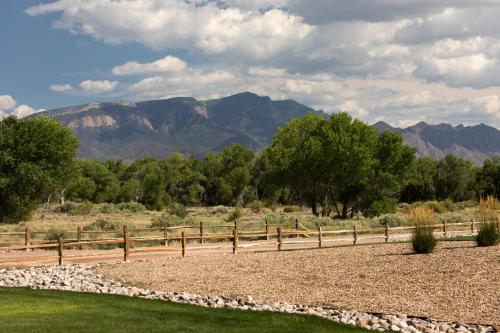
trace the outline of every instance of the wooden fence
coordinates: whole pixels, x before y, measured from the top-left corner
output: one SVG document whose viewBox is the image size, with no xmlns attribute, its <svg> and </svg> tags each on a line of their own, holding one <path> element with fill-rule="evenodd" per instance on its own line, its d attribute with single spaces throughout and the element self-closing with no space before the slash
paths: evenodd
<svg viewBox="0 0 500 333">
<path fill-rule="evenodd" d="M 152 228 L 139 228 L 129 229 L 125 226 L 120 230 L 94 231 L 85 231 L 79 228 L 72 234 L 76 234 L 76 238 L 65 239 L 61 237 L 56 241 L 39 240 L 35 242 L 31 236 L 47 234 L 46 232 L 34 232 L 26 228 L 24 232 L 12 232 L 0 233 L 0 236 L 13 236 L 24 237 L 24 242 L 0 247 L 0 251 L 7 251 L 41 249 L 57 249 L 60 266 L 64 263 L 65 249 L 70 248 L 81 250 L 89 246 L 104 245 L 114 245 L 123 247 L 123 261 L 129 261 L 132 246 L 146 242 L 151 243 L 159 243 L 169 248 L 173 242 L 177 242 L 181 245 L 173 248 L 181 251 L 182 257 L 186 256 L 188 250 L 214 249 L 231 246 L 233 255 L 240 249 L 270 245 L 277 246 L 278 251 L 284 250 L 286 245 L 295 245 L 316 244 L 318 249 L 335 242 L 349 242 L 355 245 L 364 240 L 380 240 L 387 243 L 391 240 L 406 239 L 412 234 L 404 233 L 414 230 L 415 226 L 395 227 L 390 227 L 387 223 L 384 227 L 359 229 L 354 225 L 352 230 L 324 230 L 318 225 L 316 230 L 311 230 L 306 228 L 296 220 L 295 225 L 286 230 L 286 225 L 264 223 L 266 224 L 248 224 L 240 225 L 236 222 L 232 224 L 216 225 L 205 225 L 201 223 L 197 226 L 167 226 Z M 479 222 L 472 220 L 470 222 L 437 224 L 433 225 L 435 235 L 439 237 L 474 235 L 478 228 Z M 84 239 L 86 235 L 94 235 L 119 234 L 119 237 L 94 239 Z M 133 233 L 155 232 L 160 235 L 148 236 L 131 236 Z M 263 227 L 265 230 L 249 231 L 242 231 L 242 227 Z M 214 245 L 214 241 L 226 241 L 232 242 L 230 244 Z M 206 232 L 211 229 L 226 229 L 221 232 Z M 496 221 L 497 229 L 500 233 L 500 216 Z M 254 241 L 249 243 L 240 244 L 240 240 Z M 190 242 L 199 244 L 195 246 L 189 246 Z"/>
</svg>

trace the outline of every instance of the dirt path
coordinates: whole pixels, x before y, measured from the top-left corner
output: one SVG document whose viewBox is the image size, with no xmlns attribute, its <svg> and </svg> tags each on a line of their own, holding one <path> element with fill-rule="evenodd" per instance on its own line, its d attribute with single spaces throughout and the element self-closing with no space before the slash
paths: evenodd
<svg viewBox="0 0 500 333">
<path fill-rule="evenodd" d="M 369 245 L 356 247 L 339 247 L 330 249 L 255 253 L 242 253 L 235 256 L 220 254 L 202 254 L 185 258 L 165 257 L 148 261 L 98 268 L 99 273 L 133 284 L 164 291 L 182 291 L 191 293 L 251 296 L 259 300 L 335 306 L 341 308 L 372 312 L 397 313 L 428 317 L 439 320 L 498 324 L 500 317 L 500 246 L 479 249 L 470 242 L 441 242 L 434 254 L 427 255 L 412 255 L 408 244 Z"/>
</svg>

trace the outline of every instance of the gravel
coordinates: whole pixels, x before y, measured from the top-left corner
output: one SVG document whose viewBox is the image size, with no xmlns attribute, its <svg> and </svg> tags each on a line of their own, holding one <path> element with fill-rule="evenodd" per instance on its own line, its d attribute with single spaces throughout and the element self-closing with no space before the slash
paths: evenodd
<svg viewBox="0 0 500 333">
<path fill-rule="evenodd" d="M 189 256 L 185 258 L 167 257 L 148 261 L 99 267 L 97 271 L 101 274 L 134 285 L 138 285 L 164 292 L 178 291 L 202 295 L 224 295 L 232 298 L 250 295 L 259 302 L 269 304 L 280 302 L 354 310 L 369 313 L 403 314 L 446 322 L 500 324 L 500 247 L 478 248 L 471 242 L 440 242 L 435 252 L 427 255 L 412 255 L 408 244 L 369 245 L 354 247 L 339 247 L 330 249 L 237 254 L 233 255 L 218 254 Z M 382 321 L 381 327 L 386 328 Z"/>
<path fill-rule="evenodd" d="M 181 292 L 164 292 L 124 285 L 119 282 L 95 273 L 89 266 L 81 265 L 73 266 L 36 267 L 28 269 L 0 269 L 0 286 L 15 287 L 27 287 L 35 289 L 46 289 L 115 294 L 189 304 L 206 307 L 221 308 L 230 308 L 243 310 L 283 312 L 288 313 L 314 315 L 349 325 L 380 331 L 392 330 L 396 332 L 409 333 L 423 332 L 428 333 L 438 332 L 449 333 L 461 332 L 480 333 L 492 333 L 496 330 L 491 326 L 440 322 L 409 317 L 405 315 L 380 315 L 315 306 L 307 306 L 284 302 L 262 303 L 255 300 L 250 296 L 233 298 L 215 295 L 199 295 Z"/>
</svg>

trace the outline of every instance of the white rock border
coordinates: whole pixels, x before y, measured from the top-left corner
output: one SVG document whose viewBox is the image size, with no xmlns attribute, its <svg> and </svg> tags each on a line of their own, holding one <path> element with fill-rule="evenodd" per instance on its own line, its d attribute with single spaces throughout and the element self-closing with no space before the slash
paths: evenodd
<svg viewBox="0 0 500 333">
<path fill-rule="evenodd" d="M 252 296 L 231 298 L 223 296 L 211 295 L 204 296 L 180 292 L 162 292 L 123 285 L 119 282 L 94 273 L 91 269 L 100 265 L 72 265 L 68 266 L 49 266 L 33 267 L 25 269 L 0 269 L 0 287 L 25 287 L 29 288 L 113 294 L 139 297 L 149 299 L 156 299 L 178 303 L 188 304 L 214 308 L 229 308 L 243 310 L 280 312 L 286 313 L 314 315 L 347 325 L 380 331 L 392 331 L 404 333 L 439 333 L 493 333 L 497 331 L 494 327 L 477 324 L 470 324 L 442 322 L 403 315 L 391 315 L 367 313 L 314 306 L 308 306 L 283 302 L 271 303 L 261 303 L 253 300 Z"/>
</svg>

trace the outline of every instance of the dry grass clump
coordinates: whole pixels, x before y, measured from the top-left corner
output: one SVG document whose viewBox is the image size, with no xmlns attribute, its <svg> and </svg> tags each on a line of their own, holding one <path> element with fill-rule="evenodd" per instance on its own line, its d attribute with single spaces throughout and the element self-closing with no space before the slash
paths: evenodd
<svg viewBox="0 0 500 333">
<path fill-rule="evenodd" d="M 476 216 L 477 220 L 481 222 L 476 239 L 477 246 L 492 246 L 499 242 L 500 237 L 496 229 L 496 220 L 497 216 L 496 211 L 499 208 L 498 201 L 491 195 L 485 198 L 481 198 L 476 208 Z"/>
<path fill-rule="evenodd" d="M 437 240 L 434 236 L 433 232 L 434 218 L 434 210 L 427 206 L 422 206 L 410 209 L 407 220 L 416 227 L 415 228 L 412 237 L 412 246 L 415 253 L 419 254 L 423 254 L 432 253 L 437 244 Z"/>
</svg>

